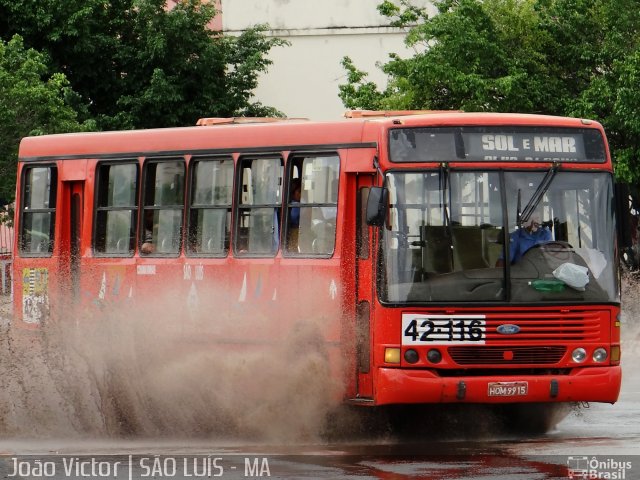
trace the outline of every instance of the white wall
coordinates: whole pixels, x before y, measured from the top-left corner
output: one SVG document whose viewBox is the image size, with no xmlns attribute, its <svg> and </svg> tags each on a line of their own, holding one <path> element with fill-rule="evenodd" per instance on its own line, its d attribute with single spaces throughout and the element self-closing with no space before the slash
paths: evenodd
<svg viewBox="0 0 640 480">
<path fill-rule="evenodd" d="M 387 19 L 378 15 L 376 7 L 382 0 L 222 0 L 223 30 L 228 33 L 236 33 L 251 25 L 267 22 L 272 29 L 272 34 L 290 41 L 292 46 L 273 49 L 270 58 L 274 61 L 268 72 L 261 77 L 259 86 L 255 92 L 255 99 L 266 105 L 276 107 L 290 117 L 302 117 L 317 120 L 337 119 L 346 111 L 338 97 L 338 86 L 346 82 L 346 74 L 340 63 L 343 56 L 350 56 L 358 68 L 369 72 L 369 79 L 382 86 L 387 78 L 375 67 L 376 62 L 386 62 L 391 51 L 407 57 L 413 53 L 404 46 L 404 32 L 388 26 Z M 428 0 L 414 0 L 414 4 L 425 6 Z"/>
</svg>

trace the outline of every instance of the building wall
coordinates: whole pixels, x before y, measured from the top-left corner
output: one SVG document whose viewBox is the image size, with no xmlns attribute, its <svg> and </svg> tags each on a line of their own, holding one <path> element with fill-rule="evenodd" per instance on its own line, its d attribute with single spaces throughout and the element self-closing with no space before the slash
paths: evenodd
<svg viewBox="0 0 640 480">
<path fill-rule="evenodd" d="M 271 29 L 270 34 L 288 40 L 292 45 L 273 49 L 270 56 L 273 63 L 266 74 L 262 75 L 255 93 L 255 100 L 278 109 L 290 117 L 301 117 L 316 120 L 336 119 L 346 111 L 338 96 L 340 84 L 346 83 L 346 73 L 339 63 L 344 56 L 349 56 L 358 68 L 369 72 L 369 79 L 383 86 L 386 78 L 375 66 L 376 62 L 386 62 L 391 51 L 405 57 L 414 53 L 404 47 L 405 32 L 388 26 L 388 20 L 377 13 L 376 6 L 383 0 L 221 0 L 223 30 L 228 34 L 237 34 L 251 25 L 268 23 Z M 428 0 L 412 0 L 415 5 L 431 7 Z"/>
</svg>

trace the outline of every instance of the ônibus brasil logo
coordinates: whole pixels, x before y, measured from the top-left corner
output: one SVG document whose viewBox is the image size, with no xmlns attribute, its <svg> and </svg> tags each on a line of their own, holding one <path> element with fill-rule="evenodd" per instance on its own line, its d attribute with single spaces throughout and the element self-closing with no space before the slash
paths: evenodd
<svg viewBox="0 0 640 480">
<path fill-rule="evenodd" d="M 569 456 L 567 460 L 568 473 L 568 477 L 572 479 L 599 479 L 624 480 L 633 476 L 627 476 L 633 467 L 632 462 L 613 458 L 608 458 L 604 459 L 595 457 L 581 456 Z"/>
</svg>

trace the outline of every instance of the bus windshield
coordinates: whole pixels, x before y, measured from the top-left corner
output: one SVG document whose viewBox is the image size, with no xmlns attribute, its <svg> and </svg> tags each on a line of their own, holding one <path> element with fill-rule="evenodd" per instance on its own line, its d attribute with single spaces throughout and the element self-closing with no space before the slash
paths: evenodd
<svg viewBox="0 0 640 480">
<path fill-rule="evenodd" d="M 613 189 L 611 174 L 602 172 L 557 171 L 551 178 L 547 171 L 450 170 L 443 167 L 437 170 L 386 173 L 391 198 L 387 226 L 381 229 L 381 271 L 378 277 L 381 301 L 391 303 L 453 302 L 615 302 L 618 294 L 614 260 L 615 230 L 612 201 Z M 583 279 L 586 272 L 586 285 L 566 278 L 567 271 Z M 524 217 L 520 215 L 527 206 L 532 206 Z M 541 190 L 545 177 L 549 179 Z"/>
</svg>

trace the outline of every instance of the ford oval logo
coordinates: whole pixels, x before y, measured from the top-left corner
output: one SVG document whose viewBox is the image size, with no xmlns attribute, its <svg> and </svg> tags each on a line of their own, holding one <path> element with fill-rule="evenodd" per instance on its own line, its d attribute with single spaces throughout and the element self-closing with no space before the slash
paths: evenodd
<svg viewBox="0 0 640 480">
<path fill-rule="evenodd" d="M 516 334 L 520 332 L 520 327 L 516 325 L 512 324 L 504 324 L 497 327 L 497 332 L 500 334 L 507 335 L 511 335 Z"/>
</svg>

